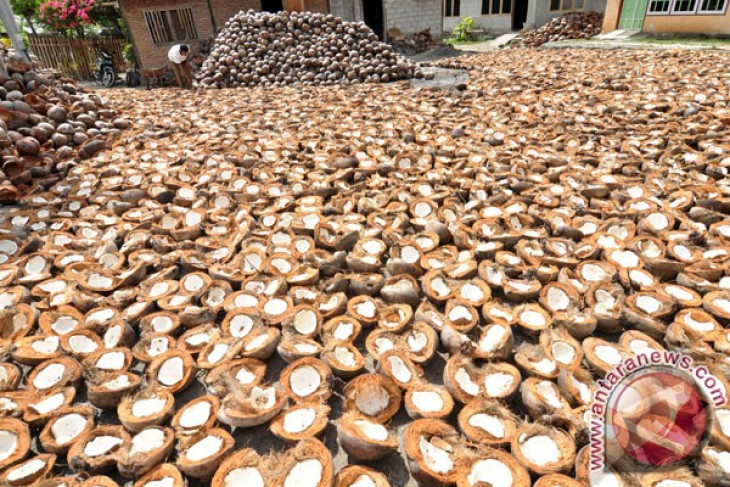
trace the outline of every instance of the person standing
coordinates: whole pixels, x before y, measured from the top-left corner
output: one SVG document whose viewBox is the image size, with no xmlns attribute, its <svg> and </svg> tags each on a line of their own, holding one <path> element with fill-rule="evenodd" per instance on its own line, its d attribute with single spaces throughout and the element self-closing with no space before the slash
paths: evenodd
<svg viewBox="0 0 730 487">
<path fill-rule="evenodd" d="M 190 52 L 190 47 L 185 44 L 177 44 L 172 46 L 168 53 L 168 58 L 172 65 L 178 85 L 182 88 L 192 88 L 192 80 L 190 64 L 187 59 Z"/>
</svg>

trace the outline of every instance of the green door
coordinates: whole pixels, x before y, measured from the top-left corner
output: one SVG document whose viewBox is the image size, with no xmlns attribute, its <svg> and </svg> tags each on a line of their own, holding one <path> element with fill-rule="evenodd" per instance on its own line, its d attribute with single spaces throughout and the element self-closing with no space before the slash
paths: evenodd
<svg viewBox="0 0 730 487">
<path fill-rule="evenodd" d="M 620 29 L 641 29 L 642 27 L 647 8 L 647 0 L 624 0 L 619 26 Z"/>
</svg>

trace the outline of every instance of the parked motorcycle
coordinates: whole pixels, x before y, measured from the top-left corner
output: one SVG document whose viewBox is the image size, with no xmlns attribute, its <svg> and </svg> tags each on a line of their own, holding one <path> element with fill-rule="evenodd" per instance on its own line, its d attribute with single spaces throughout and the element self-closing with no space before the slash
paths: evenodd
<svg viewBox="0 0 730 487">
<path fill-rule="evenodd" d="M 107 52 L 100 50 L 96 60 L 96 66 L 95 77 L 97 81 L 106 87 L 111 87 L 115 86 L 118 80 L 118 74 L 114 66 L 112 55 Z"/>
</svg>

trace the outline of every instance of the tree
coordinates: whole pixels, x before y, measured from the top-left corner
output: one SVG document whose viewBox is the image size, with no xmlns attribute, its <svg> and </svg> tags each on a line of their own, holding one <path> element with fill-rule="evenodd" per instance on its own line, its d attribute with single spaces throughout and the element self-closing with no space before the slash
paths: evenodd
<svg viewBox="0 0 730 487">
<path fill-rule="evenodd" d="M 36 34 L 34 22 L 37 18 L 38 13 L 41 2 L 41 0 L 10 0 L 11 6 L 15 14 L 25 19 L 34 35 Z"/>
<path fill-rule="evenodd" d="M 51 29 L 68 35 L 70 32 L 75 31 L 79 37 L 84 37 L 84 26 L 92 25 L 91 10 L 96 4 L 96 0 L 49 0 L 39 6 L 39 19 Z"/>
</svg>

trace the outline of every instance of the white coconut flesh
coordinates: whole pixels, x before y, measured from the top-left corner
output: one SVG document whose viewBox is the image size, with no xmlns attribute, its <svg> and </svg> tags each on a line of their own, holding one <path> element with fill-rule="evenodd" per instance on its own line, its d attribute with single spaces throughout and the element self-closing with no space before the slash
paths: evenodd
<svg viewBox="0 0 730 487">
<path fill-rule="evenodd" d="M 47 263 L 46 259 L 40 256 L 36 256 L 29 259 L 26 263 L 24 268 L 26 275 L 38 275 L 42 273 L 46 267 Z"/>
<path fill-rule="evenodd" d="M 724 436 L 730 437 L 730 409 L 719 409 L 715 411 L 717 420 L 720 430 Z"/>
<path fill-rule="evenodd" d="M 636 303 L 637 307 L 646 313 L 651 315 L 655 313 L 661 309 L 662 305 L 661 301 L 651 296 L 646 296 L 642 295 L 636 299 Z"/>
<path fill-rule="evenodd" d="M 334 347 L 334 355 L 337 361 L 343 365 L 350 367 L 355 367 L 357 364 L 355 354 L 345 347 Z"/>
<path fill-rule="evenodd" d="M 32 342 L 31 347 L 34 351 L 40 354 L 50 354 L 55 353 L 58 348 L 60 342 L 59 338 L 55 336 L 52 336 L 37 340 Z"/>
<path fill-rule="evenodd" d="M 96 367 L 103 370 L 120 370 L 124 367 L 125 361 L 125 357 L 123 352 L 115 352 L 104 353 L 96 362 Z"/>
<path fill-rule="evenodd" d="M 70 316 L 60 316 L 55 322 L 51 324 L 51 327 L 54 332 L 63 335 L 68 333 L 74 330 L 78 324 L 77 320 Z"/>
<path fill-rule="evenodd" d="M 441 411 L 444 407 L 444 400 L 437 392 L 431 391 L 416 391 L 412 393 L 411 398 L 412 403 L 421 411 L 425 413 L 432 413 Z"/>
<path fill-rule="evenodd" d="M 152 416 L 162 411 L 167 401 L 162 398 L 148 398 L 135 401 L 132 407 L 132 415 L 139 418 Z"/>
<path fill-rule="evenodd" d="M 303 365 L 294 369 L 290 376 L 290 386 L 292 391 L 299 397 L 306 397 L 312 394 L 318 390 L 322 382 L 322 379 L 317 369 L 310 365 Z"/>
<path fill-rule="evenodd" d="M 147 354 L 152 357 L 155 357 L 167 351 L 168 349 L 168 341 L 166 337 L 154 337 L 150 342 L 147 349 Z"/>
<path fill-rule="evenodd" d="M 494 325 L 489 327 L 479 343 L 479 348 L 487 353 L 495 350 L 501 345 L 508 334 L 508 330 L 502 325 Z"/>
<path fill-rule="evenodd" d="M 264 306 L 264 312 L 268 314 L 273 316 L 277 316 L 282 314 L 287 311 L 288 307 L 287 302 L 283 300 L 278 298 L 268 300 Z"/>
<path fill-rule="evenodd" d="M 594 352 L 597 357 L 604 362 L 610 365 L 616 365 L 620 363 L 622 359 L 622 355 L 616 348 L 606 345 L 599 345 L 594 348 Z"/>
<path fill-rule="evenodd" d="M 562 408 L 564 405 L 560 399 L 559 393 L 554 383 L 547 381 L 540 381 L 536 386 L 538 392 L 544 399 L 549 406 L 556 408 Z"/>
<path fill-rule="evenodd" d="M 97 457 L 106 454 L 119 445 L 123 443 L 123 439 L 113 436 L 105 435 L 96 437 L 87 443 L 84 448 L 84 454 L 89 457 Z"/>
<path fill-rule="evenodd" d="M 352 336 L 354 332 L 354 328 L 352 324 L 348 322 L 343 322 L 338 324 L 334 330 L 333 335 L 335 339 L 343 341 L 348 339 Z"/>
<path fill-rule="evenodd" d="M 513 376 L 505 373 L 494 373 L 488 375 L 484 380 L 485 388 L 487 395 L 493 397 L 501 396 L 511 388 L 515 380 Z"/>
<path fill-rule="evenodd" d="M 6 475 L 6 480 L 10 482 L 21 480 L 35 474 L 41 470 L 46 466 L 46 462 L 42 459 L 36 458 L 24 464 L 9 471 Z"/>
<path fill-rule="evenodd" d="M 52 387 L 61 381 L 66 371 L 65 365 L 58 363 L 51 363 L 37 374 L 33 381 L 33 384 L 36 389 L 44 390 Z"/>
<path fill-rule="evenodd" d="M 612 259 L 624 268 L 637 267 L 639 264 L 639 258 L 634 252 L 628 251 L 614 251 L 611 255 Z"/>
<path fill-rule="evenodd" d="M 63 393 L 59 392 L 48 397 L 36 403 L 30 405 L 30 407 L 40 414 L 43 415 L 57 409 L 63 405 L 65 401 L 65 397 Z"/>
<path fill-rule="evenodd" d="M 473 381 L 471 377 L 468 373 L 465 368 L 459 368 L 456 372 L 454 377 L 457 383 L 461 390 L 472 396 L 478 395 L 480 391 L 479 385 Z"/>
<path fill-rule="evenodd" d="M 242 338 L 248 336 L 252 329 L 253 329 L 254 323 L 253 319 L 251 317 L 244 315 L 236 315 L 231 319 L 230 323 L 230 332 L 233 337 L 238 338 Z"/>
<path fill-rule="evenodd" d="M 564 365 L 570 364 L 574 359 L 576 355 L 576 350 L 572 346 L 565 342 L 559 341 L 554 341 L 551 347 L 551 352 L 556 361 Z"/>
<path fill-rule="evenodd" d="M 503 423 L 498 417 L 490 415 L 486 413 L 478 413 L 471 416 L 468 421 L 469 425 L 482 430 L 486 432 L 493 437 L 499 439 L 505 437 L 506 429 Z"/>
<path fill-rule="evenodd" d="M 383 245 L 379 242 L 375 240 L 371 240 L 364 242 L 361 246 L 364 251 L 370 254 L 378 254 L 383 251 Z"/>
<path fill-rule="evenodd" d="M 379 385 L 366 385 L 359 390 L 354 403 L 361 412 L 369 416 L 376 416 L 388 408 L 391 399 L 387 390 Z"/>
<path fill-rule="evenodd" d="M 296 314 L 293 325 L 296 331 L 303 335 L 307 335 L 312 334 L 316 330 L 317 320 L 316 315 L 313 311 L 309 310 L 304 310 Z"/>
<path fill-rule="evenodd" d="M 207 401 L 200 401 L 184 409 L 180 416 L 179 423 L 181 427 L 190 429 L 191 428 L 196 428 L 202 426 L 209 419 L 212 412 L 212 405 Z"/>
<path fill-rule="evenodd" d="M 230 347 L 228 344 L 216 344 L 208 355 L 207 360 L 210 364 L 215 364 L 224 358 Z"/>
<path fill-rule="evenodd" d="M 287 475 L 284 481 L 284 487 L 317 487 L 321 483 L 324 468 L 321 462 L 317 459 L 305 459 L 294 465 Z"/>
<path fill-rule="evenodd" d="M 51 432 L 56 441 L 60 446 L 71 442 L 77 438 L 84 430 L 86 426 L 86 418 L 80 414 L 76 413 L 72 413 L 60 417 L 55 421 L 51 427 Z"/>
<path fill-rule="evenodd" d="M 15 453 L 17 449 L 18 443 L 18 436 L 14 432 L 6 430 L 0 430 L 0 461 L 4 461 Z"/>
<path fill-rule="evenodd" d="M 529 326 L 536 328 L 540 328 L 545 326 L 547 322 L 545 316 L 541 313 L 530 309 L 522 311 L 519 316 L 520 320 Z"/>
<path fill-rule="evenodd" d="M 386 428 L 382 425 L 365 420 L 355 420 L 354 423 L 357 428 L 369 439 L 382 442 L 388 440 L 388 432 Z"/>
<path fill-rule="evenodd" d="M 258 298 L 252 295 L 248 294 L 241 294 L 236 296 L 234 300 L 234 306 L 237 308 L 243 308 L 248 307 L 250 308 L 258 306 Z M 242 315 L 236 315 L 239 316 L 244 316 Z"/>
<path fill-rule="evenodd" d="M 531 291 L 536 286 L 528 282 L 514 281 L 509 281 L 508 284 L 515 290 L 519 292 L 526 292 Z"/>
<path fill-rule="evenodd" d="M 375 304 L 371 301 L 367 300 L 359 303 L 355 306 L 355 311 L 360 315 L 366 318 L 370 319 L 375 317 L 377 310 Z"/>
<path fill-rule="evenodd" d="M 107 382 L 103 383 L 103 385 L 106 389 L 113 390 L 117 390 L 122 389 L 132 384 L 129 378 L 126 374 L 123 374 Z"/>
<path fill-rule="evenodd" d="M 707 454 L 711 459 L 715 461 L 720 468 L 726 472 L 730 473 L 730 452 L 726 451 L 722 451 L 712 448 L 707 449 Z"/>
<path fill-rule="evenodd" d="M 654 349 L 648 345 L 650 344 L 647 341 L 639 339 L 633 339 L 628 343 L 629 348 L 633 353 L 638 355 L 639 353 L 649 351 Z"/>
<path fill-rule="evenodd" d="M 184 289 L 190 292 L 197 292 L 204 288 L 205 282 L 200 276 L 196 275 L 192 275 L 184 280 Z"/>
<path fill-rule="evenodd" d="M 270 336 L 266 333 L 263 333 L 252 340 L 246 345 L 245 350 L 249 352 L 256 349 L 262 347 L 266 343 Z"/>
<path fill-rule="evenodd" d="M 591 470 L 589 474 L 589 480 L 591 487 L 623 487 L 624 484 L 620 481 L 619 477 L 614 473 L 609 471 L 601 470 Z"/>
<path fill-rule="evenodd" d="M 169 284 L 164 282 L 160 282 L 154 284 L 149 291 L 149 297 L 157 297 L 161 296 L 167 292 L 170 288 Z"/>
<path fill-rule="evenodd" d="M 224 477 L 224 487 L 239 487 L 243 486 L 248 487 L 265 487 L 265 482 L 259 470 L 254 467 L 245 467 L 232 470 Z"/>
<path fill-rule="evenodd" d="M 378 337 L 375 341 L 376 348 L 381 355 L 385 353 L 390 350 L 393 350 L 395 347 L 393 341 L 388 338 L 384 337 Z"/>
<path fill-rule="evenodd" d="M 467 284 L 461 287 L 460 292 L 461 297 L 465 299 L 473 302 L 477 302 L 481 301 L 484 297 L 484 293 L 480 287 L 473 284 Z"/>
<path fill-rule="evenodd" d="M 151 325 L 153 330 L 158 333 L 164 333 L 170 330 L 174 325 L 173 320 L 168 316 L 163 315 L 154 317 L 151 321 Z"/>
<path fill-rule="evenodd" d="M 439 277 L 432 280 L 430 284 L 432 289 L 437 295 L 441 297 L 449 295 L 451 293 L 451 289 L 447 286 L 445 282 L 442 278 Z"/>
<path fill-rule="evenodd" d="M 211 338 L 207 333 L 198 333 L 188 337 L 185 341 L 188 344 L 193 347 L 201 346 L 210 342 Z"/>
<path fill-rule="evenodd" d="M 428 344 L 428 338 L 426 334 L 422 332 L 418 331 L 412 331 L 408 336 L 407 343 L 411 352 L 417 353 L 425 349 Z"/>
<path fill-rule="evenodd" d="M 581 272 L 583 279 L 588 281 L 595 282 L 602 280 L 605 276 L 606 273 L 602 267 L 594 264 L 588 264 L 583 267 Z"/>
<path fill-rule="evenodd" d="M 530 462 L 536 465 L 543 467 L 547 465 L 559 462 L 561 458 L 560 450 L 556 442 L 550 436 L 542 435 L 536 435 L 526 439 L 526 441 L 523 434 L 520 440 L 520 449 L 524 457 Z"/>
<path fill-rule="evenodd" d="M 266 388 L 256 387 L 258 386 L 252 388 L 251 393 L 249 398 L 252 405 L 256 408 L 262 410 L 267 410 L 273 407 L 276 402 L 276 390 L 272 387 Z"/>
<path fill-rule="evenodd" d="M 400 255 L 401 259 L 407 263 L 412 264 L 416 262 L 421 258 L 420 253 L 415 247 L 411 246 L 404 246 L 401 250 Z"/>
<path fill-rule="evenodd" d="M 89 276 L 87 281 L 88 285 L 94 288 L 101 289 L 107 289 L 112 287 L 114 282 L 111 278 L 102 275 L 97 273 L 93 273 L 89 275 Z"/>
<path fill-rule="evenodd" d="M 203 460 L 216 454 L 220 451 L 224 443 L 223 439 L 217 436 L 209 435 L 198 441 L 185 451 L 185 458 L 192 462 L 197 462 Z"/>
<path fill-rule="evenodd" d="M 0 240 L 0 252 L 11 255 L 17 252 L 18 248 L 17 244 L 11 240 Z"/>
<path fill-rule="evenodd" d="M 509 487 L 513 486 L 514 482 L 513 474 L 509 467 L 499 460 L 493 459 L 486 459 L 477 461 L 473 464 L 471 470 L 467 476 L 468 485 L 476 485 L 481 482 L 487 485 L 495 485 L 501 487 Z"/>
<path fill-rule="evenodd" d="M 112 348 L 116 346 L 120 342 L 123 332 L 123 325 L 116 325 L 108 329 L 104 335 L 104 343 L 106 348 Z"/>
<path fill-rule="evenodd" d="M 88 354 L 93 352 L 98 349 L 98 344 L 88 337 L 84 335 L 75 335 L 70 337 L 68 342 L 71 349 L 75 352 L 81 354 Z"/>
<path fill-rule="evenodd" d="M 533 366 L 538 370 L 545 374 L 549 374 L 556 370 L 557 366 L 556 362 L 547 358 L 543 358 L 536 362 L 533 362 Z"/>
<path fill-rule="evenodd" d="M 571 381 L 573 385 L 578 391 L 582 402 L 586 404 L 591 401 L 592 397 L 591 391 L 588 385 L 578 380 L 571 376 Z"/>
<path fill-rule="evenodd" d="M 299 408 L 286 413 L 283 420 L 283 430 L 292 434 L 297 434 L 307 430 L 314 422 L 316 418 L 316 411 L 311 408 Z"/>
<path fill-rule="evenodd" d="M 132 438 L 131 443 L 130 455 L 134 455 L 140 453 L 147 453 L 159 449 L 164 445 L 165 439 L 165 434 L 162 429 L 154 428 L 150 428 L 142 431 Z"/>
<path fill-rule="evenodd" d="M 184 378 L 184 363 L 182 357 L 171 357 L 163 362 L 158 371 L 157 377 L 162 384 L 169 387 L 178 384 Z"/>
<path fill-rule="evenodd" d="M 674 480 L 670 479 L 666 479 L 668 480 L 663 480 L 657 483 L 654 487 L 692 487 L 690 483 L 683 481 Z"/>
<path fill-rule="evenodd" d="M 715 329 L 715 324 L 711 321 L 702 321 L 695 319 L 692 313 L 687 313 L 684 318 L 684 322 L 693 329 L 697 331 L 709 332 Z"/>
<path fill-rule="evenodd" d="M 642 286 L 651 286 L 654 282 L 654 278 L 650 275 L 643 271 L 633 269 L 629 272 L 629 276 L 631 280 L 637 283 Z"/>
<path fill-rule="evenodd" d="M 444 474 L 453 470 L 454 464 L 452 459 L 447 451 L 436 446 L 426 439 L 425 437 L 421 436 L 419 442 L 419 448 L 423 461 L 428 468 L 437 473 Z"/>
<path fill-rule="evenodd" d="M 463 306 L 454 306 L 449 312 L 448 316 L 449 320 L 455 323 L 464 322 L 470 322 L 473 317 L 472 312 L 467 308 Z"/>
<path fill-rule="evenodd" d="M 295 343 L 294 345 L 294 349 L 298 352 L 304 354 L 315 354 L 319 350 L 317 346 L 307 343 Z"/>
<path fill-rule="evenodd" d="M 395 379 L 402 383 L 408 383 L 412 378 L 412 373 L 409 369 L 405 363 L 400 357 L 396 356 L 389 356 L 388 359 L 388 363 L 390 367 L 391 372 Z"/>
<path fill-rule="evenodd" d="M 377 487 L 376 483 L 375 483 L 369 475 L 363 474 L 358 477 L 353 483 L 351 483 L 349 487 Z"/>
<path fill-rule="evenodd" d="M 721 298 L 717 298 L 712 301 L 712 305 L 718 308 L 724 312 L 726 313 L 730 313 L 730 300 L 725 299 Z"/>
</svg>

